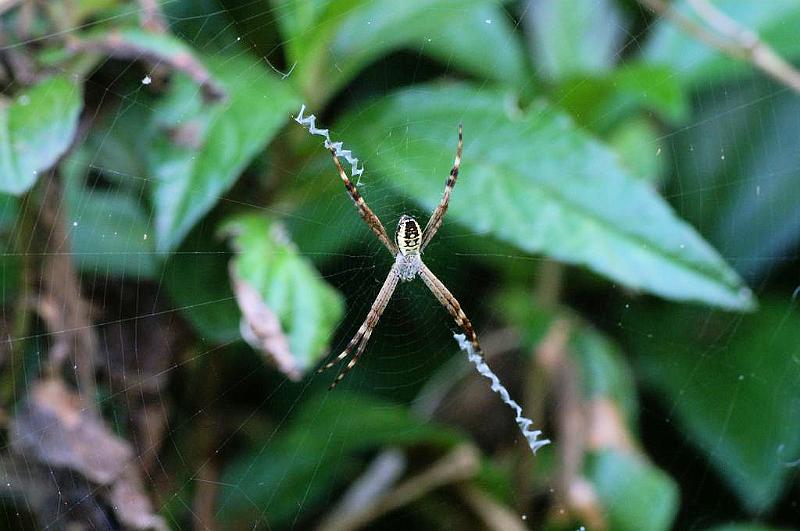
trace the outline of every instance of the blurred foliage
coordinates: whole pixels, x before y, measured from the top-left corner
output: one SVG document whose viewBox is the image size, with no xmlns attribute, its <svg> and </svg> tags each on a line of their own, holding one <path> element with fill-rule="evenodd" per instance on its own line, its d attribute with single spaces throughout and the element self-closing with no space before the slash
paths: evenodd
<svg viewBox="0 0 800 531">
<path fill-rule="evenodd" d="M 253 528 L 660 529 L 767 530 L 796 525 L 800 450 L 800 325 L 796 300 L 800 216 L 799 95 L 657 17 L 635 0 L 413 0 L 201 0 L 54 0 L 50 2 L 0 2 L 0 328 L 0 391 L 2 508 L 8 528 Z M 491 364 L 552 443 L 533 457 L 501 403 L 456 349 L 448 316 L 417 282 L 400 286 L 358 366 L 333 393 L 323 391 L 331 377 L 312 374 L 325 355 L 339 353 L 362 321 L 391 263 L 352 206 L 321 143 L 291 119 L 303 104 L 366 165 L 356 185 L 390 231 L 403 212 L 426 218 L 438 201 L 454 154 L 457 125 L 464 124 L 464 162 L 441 233 L 426 253 L 426 262 L 452 290 L 477 328 Z M 796 1 L 715 0 L 714 5 L 755 32 L 789 62 L 800 60 L 800 4 Z M 703 25 L 689 0 L 670 5 Z"/>
</svg>

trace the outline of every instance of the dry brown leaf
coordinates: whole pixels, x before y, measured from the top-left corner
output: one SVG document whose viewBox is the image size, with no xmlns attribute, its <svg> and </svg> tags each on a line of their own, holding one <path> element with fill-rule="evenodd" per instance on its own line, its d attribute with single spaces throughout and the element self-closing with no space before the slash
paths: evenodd
<svg viewBox="0 0 800 531">
<path fill-rule="evenodd" d="M 239 277 L 231 266 L 229 271 L 233 289 L 239 307 L 243 316 L 240 325 L 240 331 L 242 336 L 252 348 L 263 353 L 275 363 L 277 367 L 293 381 L 301 380 L 302 372 L 297 365 L 295 359 L 290 350 L 288 338 L 284 333 L 277 315 L 272 310 L 264 301 L 256 289 Z"/>
<path fill-rule="evenodd" d="M 115 480 L 129 463 L 133 454 L 126 441 L 113 434 L 79 396 L 68 390 L 62 382 L 52 379 L 34 383 L 31 387 L 28 397 L 11 424 L 11 447 L 18 453 L 51 466 L 68 468 L 78 472 L 95 483 L 106 485 Z"/>
<path fill-rule="evenodd" d="M 46 469 L 52 481 L 45 484 L 49 494 L 38 493 L 43 502 L 36 507 L 39 518 L 47 518 L 51 498 L 60 499 L 63 492 L 78 490 L 83 493 L 72 506 L 69 521 L 84 527 L 99 519 L 100 499 L 111 506 L 118 520 L 131 529 L 167 529 L 163 520 L 153 512 L 151 502 L 143 490 L 133 452 L 128 442 L 114 434 L 105 424 L 102 418 L 60 380 L 50 379 L 33 383 L 26 398 L 10 425 L 11 448 L 25 464 L 26 475 L 33 479 L 32 470 Z"/>
<path fill-rule="evenodd" d="M 587 445 L 591 450 L 612 449 L 620 450 L 625 453 L 631 453 L 635 451 L 630 432 L 618 404 L 604 396 L 592 400 L 586 404 L 588 423 Z"/>
<path fill-rule="evenodd" d="M 146 496 L 136 469 L 128 466 L 123 473 L 110 488 L 106 496 L 120 522 L 132 529 L 145 530 L 153 529 L 167 531 L 168 527 L 163 519 L 154 513 L 150 499 Z"/>
<path fill-rule="evenodd" d="M 143 282 L 134 286 L 124 282 L 110 290 L 107 281 L 95 296 L 103 298 L 103 313 L 97 318 L 104 323 L 98 326 L 101 366 L 108 378 L 109 390 L 114 400 L 126 409 L 132 442 L 138 457 L 138 464 L 147 474 L 158 473 L 156 461 L 165 437 L 171 406 L 170 393 L 165 392 L 177 357 L 191 341 L 189 329 L 178 316 L 159 304 L 158 286 Z"/>
</svg>

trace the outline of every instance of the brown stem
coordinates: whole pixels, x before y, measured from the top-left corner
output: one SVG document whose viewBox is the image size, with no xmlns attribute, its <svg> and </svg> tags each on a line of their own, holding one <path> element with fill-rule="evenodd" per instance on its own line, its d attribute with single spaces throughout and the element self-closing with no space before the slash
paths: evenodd
<svg viewBox="0 0 800 531">
<path fill-rule="evenodd" d="M 602 530 L 608 528 L 594 486 L 583 477 L 583 465 L 591 430 L 588 409 L 584 400 L 580 384 L 581 372 L 569 354 L 570 320 L 558 319 L 553 324 L 536 351 L 536 362 L 550 384 L 555 401 L 555 421 L 558 443 L 556 447 L 559 463 L 551 512 L 554 521 L 565 524 L 575 515 L 593 529 Z"/>
<path fill-rule="evenodd" d="M 549 309 L 553 309 L 558 305 L 561 295 L 563 280 L 563 265 L 553 260 L 546 259 L 537 272 L 537 282 L 534 291 L 535 302 L 540 306 Z"/>
<path fill-rule="evenodd" d="M 146 60 L 167 65 L 173 69 L 183 72 L 202 88 L 205 98 L 210 101 L 217 101 L 225 98 L 226 94 L 225 90 L 212 76 L 202 63 L 188 52 L 165 55 L 161 55 L 148 48 L 139 46 L 135 43 L 125 40 L 121 34 L 113 31 L 103 36 L 87 39 L 73 38 L 69 39 L 66 46 L 72 54 L 89 53 L 98 53 L 111 57 L 132 60 Z"/>
<path fill-rule="evenodd" d="M 458 447 L 419 474 L 408 479 L 400 484 L 391 491 L 377 498 L 369 505 L 359 510 L 349 511 L 339 511 L 335 509 L 325 518 L 318 528 L 321 531 L 351 531 L 365 526 L 379 517 L 391 511 L 408 504 L 445 485 L 461 482 L 474 476 L 480 465 L 477 449 L 467 444 Z"/>
<path fill-rule="evenodd" d="M 520 516 L 505 506 L 496 501 L 479 489 L 470 485 L 464 485 L 459 488 L 459 492 L 461 496 L 472 509 L 480 518 L 483 523 L 485 529 L 492 531 L 526 531 L 527 529 L 521 520 Z"/>
<path fill-rule="evenodd" d="M 537 270 L 537 280 L 533 292 L 534 304 L 542 308 L 555 312 L 558 308 L 562 291 L 564 272 L 564 266 L 558 262 L 547 258 Z M 544 418 L 546 398 L 550 387 L 548 378 L 536 360 L 536 356 L 532 356 L 527 365 L 527 374 L 523 396 L 525 408 L 531 418 L 538 419 Z M 517 507 L 521 510 L 530 505 L 533 493 L 529 490 L 535 470 L 536 462 L 530 453 L 521 448 L 520 462 L 515 479 L 517 490 L 520 495 L 516 502 Z M 546 346 L 554 340 L 549 336 L 563 324 L 556 320 L 542 342 L 542 346 Z M 562 340 L 559 336 L 556 340 Z"/>
<path fill-rule="evenodd" d="M 758 37 L 756 33 L 740 24 L 718 9 L 706 0 L 690 0 L 689 4 L 704 24 L 701 24 L 677 10 L 663 0 L 638 0 L 641 4 L 672 22 L 677 26 L 700 41 L 719 50 L 730 57 L 747 62 L 782 84 L 800 93 L 800 73 Z"/>
<path fill-rule="evenodd" d="M 150 31 L 160 33 L 164 33 L 168 30 L 168 26 L 159 5 L 158 0 L 139 0 L 140 12 L 140 23 L 142 27 Z"/>
<path fill-rule="evenodd" d="M 74 361 L 78 386 L 87 404 L 94 405 L 95 389 L 95 361 L 98 357 L 98 344 L 91 316 L 91 306 L 82 296 L 79 277 L 72 261 L 69 233 L 65 227 L 64 205 L 61 199 L 60 181 L 54 172 L 50 178 L 42 180 L 43 193 L 42 197 L 41 214 L 44 228 L 49 231 L 45 238 L 45 254 L 40 273 L 42 281 L 37 307 L 53 339 L 48 355 L 48 370 L 53 375 L 60 373 L 64 362 L 71 357 Z"/>
</svg>

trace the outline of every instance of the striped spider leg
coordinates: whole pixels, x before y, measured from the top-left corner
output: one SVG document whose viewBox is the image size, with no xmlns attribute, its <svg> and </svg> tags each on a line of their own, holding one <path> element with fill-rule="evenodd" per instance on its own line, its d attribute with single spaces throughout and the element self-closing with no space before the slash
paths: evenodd
<svg viewBox="0 0 800 531">
<path fill-rule="evenodd" d="M 453 166 L 445 185 L 443 196 L 439 204 L 431 216 L 423 232 L 421 247 L 421 252 L 425 249 L 437 232 L 443 221 L 444 216 L 448 208 L 451 193 L 456 183 L 461 162 L 463 142 L 463 127 L 459 123 L 457 148 Z"/>
<path fill-rule="evenodd" d="M 400 281 L 410 281 L 419 276 L 441 304 L 447 309 L 457 324 L 465 333 L 477 353 L 481 351 L 477 336 L 471 323 L 463 311 L 458 301 L 446 287 L 423 262 L 421 256 L 422 250 L 431 240 L 441 225 L 449 204 L 450 195 L 456 183 L 461 160 L 463 141 L 462 126 L 459 124 L 457 151 L 453 166 L 447 180 L 442 198 L 423 231 L 413 217 L 406 215 L 401 216 L 396 230 L 394 243 L 390 240 L 382 223 L 366 203 L 343 169 L 334 148 L 330 149 L 334 162 L 347 191 L 365 222 L 394 257 L 395 261 L 385 281 L 364 322 L 343 351 L 337 356 L 319 369 L 318 373 L 332 367 L 352 354 L 352 358 L 341 370 L 330 386 L 332 390 L 358 362 L 374 329 Z"/>
</svg>

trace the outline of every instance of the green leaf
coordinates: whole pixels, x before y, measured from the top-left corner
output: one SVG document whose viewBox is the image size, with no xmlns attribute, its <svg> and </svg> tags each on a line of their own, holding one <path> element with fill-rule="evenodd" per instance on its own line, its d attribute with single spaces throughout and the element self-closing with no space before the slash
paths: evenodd
<svg viewBox="0 0 800 531">
<path fill-rule="evenodd" d="M 651 35 L 644 48 L 643 58 L 652 63 L 666 65 L 672 68 L 682 83 L 699 86 L 754 71 L 749 62 L 729 58 L 714 48 L 700 41 L 694 36 L 676 27 L 674 23 L 662 18 L 656 22 Z M 749 30 L 755 31 L 761 39 L 781 55 L 791 58 L 800 56 L 800 41 L 797 37 L 797 28 L 800 23 L 800 4 L 795 0 L 772 0 L 768 2 L 754 2 L 750 0 L 714 0 L 714 6 Z M 678 0 L 670 4 L 673 8 L 706 27 L 707 23 L 701 22 L 686 0 Z"/>
<path fill-rule="evenodd" d="M 531 3 L 525 14 L 531 26 L 532 47 L 536 60 L 537 71 L 552 79 L 558 80 L 574 76 L 599 73 L 610 69 L 617 60 L 620 47 L 625 37 L 627 23 L 614 0 L 537 0 Z"/>
<path fill-rule="evenodd" d="M 800 456 L 800 431 L 792 420 L 800 417 L 800 324 L 795 305 L 770 299 L 758 313 L 736 320 L 729 315 L 696 311 L 646 312 L 638 308 L 625 327 L 637 331 L 632 338 L 638 354 L 639 371 L 649 385 L 661 393 L 669 410 L 674 413 L 688 440 L 700 448 L 739 497 L 744 505 L 756 514 L 766 511 L 780 496 L 793 471 L 786 465 Z M 668 333 L 668 341 L 657 340 Z M 664 323 L 669 323 L 669 330 L 664 330 Z"/>
<path fill-rule="evenodd" d="M 288 336 L 288 345 L 294 367 L 301 373 L 316 363 L 324 354 L 343 313 L 343 301 L 341 295 L 321 278 L 317 271 L 308 260 L 300 256 L 280 225 L 263 216 L 251 214 L 236 217 L 223 225 L 222 232 L 232 238 L 237 254 L 232 268 L 233 282 L 245 282 L 261 296 L 263 302 L 279 319 L 283 334 Z"/>
<path fill-rule="evenodd" d="M 710 531 L 790 531 L 789 528 L 780 528 L 772 527 L 751 523 L 731 523 L 726 525 L 716 526 L 707 530 Z"/>
<path fill-rule="evenodd" d="M 158 277 L 159 261 L 153 247 L 152 229 L 146 213 L 136 197 L 124 190 L 106 191 L 88 188 L 78 181 L 73 181 L 65 186 L 65 200 L 70 228 L 71 248 L 76 266 L 84 272 L 106 275 L 127 276 L 137 279 Z"/>
<path fill-rule="evenodd" d="M 712 248 L 688 225 L 680 220 L 654 190 L 625 171 L 612 151 L 573 124 L 569 117 L 542 100 L 525 110 L 516 109 L 504 92 L 461 84 L 416 88 L 400 91 L 338 121 L 333 135 L 365 161 L 368 168 L 391 177 L 392 185 L 431 212 L 442 195 L 443 182 L 452 163 L 457 123 L 464 122 L 465 144 L 461 178 L 451 201 L 447 219 L 468 228 L 475 235 L 496 237 L 530 253 L 543 253 L 560 261 L 583 265 L 623 285 L 678 300 L 693 300 L 741 310 L 753 306 L 752 294 Z"/>
<path fill-rule="evenodd" d="M 231 256 L 221 242 L 208 233 L 208 228 L 201 226 L 190 232 L 176 252 L 169 256 L 163 271 L 163 283 L 172 300 L 193 327 L 200 340 L 218 344 L 226 344 L 240 339 L 239 327 L 240 313 L 231 288 L 228 273 L 228 262 Z"/>
<path fill-rule="evenodd" d="M 224 87 L 228 96 L 226 102 L 210 105 L 204 104 L 195 84 L 181 74 L 173 80 L 169 95 L 161 101 L 155 113 L 160 134 L 151 149 L 149 165 L 156 181 L 153 189 L 158 251 L 167 251 L 175 248 L 199 219 L 209 210 L 233 184 L 249 162 L 271 140 L 299 103 L 285 83 L 277 79 L 257 61 L 236 57 L 219 56 L 206 61 L 207 65 Z"/>
<path fill-rule="evenodd" d="M 334 393 L 324 392 L 309 398 L 288 425 L 281 428 L 279 435 L 264 442 L 258 441 L 255 452 L 238 456 L 223 473 L 219 512 L 221 520 L 228 522 L 252 522 L 252 517 L 268 514 L 269 525 L 278 527 L 311 512 L 329 497 L 335 497 L 334 488 L 352 477 L 360 466 L 359 454 L 367 450 L 388 445 L 395 447 L 425 444 L 441 449 L 452 447 L 460 440 L 457 435 L 445 427 L 412 417 L 406 407 L 376 398 L 337 389 Z"/>
<path fill-rule="evenodd" d="M 376 243 L 371 231 L 367 234 L 362 233 L 363 224 L 339 179 L 329 153 L 319 149 L 319 138 L 309 135 L 303 137 L 313 155 L 307 157 L 292 179 L 291 196 L 283 197 L 283 201 L 295 205 L 290 215 L 285 216 L 284 221 L 298 247 L 318 264 L 338 257 L 350 247 L 363 242 Z M 332 201 L 332 197 L 338 197 L 341 201 Z"/>
<path fill-rule="evenodd" d="M 611 450 L 606 450 L 593 455 L 587 466 L 587 476 L 606 511 L 605 515 L 609 529 L 624 531 L 652 530 L 653 531 L 670 529 L 677 513 L 679 498 L 678 487 L 669 476 L 640 457 Z"/>
<path fill-rule="evenodd" d="M 523 49 L 504 10 L 493 0 L 419 0 L 399 2 L 391 0 L 323 0 L 313 3 L 297 1 L 280 2 L 278 6 L 279 20 L 286 41 L 290 64 L 295 64 L 294 75 L 313 105 L 325 101 L 370 63 L 391 51 L 401 48 L 411 48 L 479 76 L 519 85 L 525 81 L 526 73 Z"/>
<path fill-rule="evenodd" d="M 119 155 L 124 170 L 126 158 L 132 158 L 130 147 L 116 142 L 110 130 L 101 129 L 90 132 L 85 142 L 62 161 L 60 168 L 63 179 L 64 199 L 71 251 L 75 265 L 83 272 L 140 278 L 153 278 L 157 276 L 159 263 L 153 244 L 153 233 L 148 214 L 140 202 L 144 182 L 135 179 L 135 174 L 114 171 L 109 168 L 103 168 L 101 174 L 114 176 L 120 185 L 112 188 L 90 187 L 85 184 L 93 171 L 100 170 L 95 164 L 99 160 L 111 161 L 114 155 Z M 107 144 L 97 137 L 98 131 L 102 135 Z"/>
<path fill-rule="evenodd" d="M 669 68 L 641 63 L 631 63 L 604 74 L 586 75 L 566 80 L 559 87 L 556 94 L 560 106 L 568 110 L 575 118 L 577 122 L 598 133 L 603 133 L 644 110 L 656 114 L 665 120 L 678 124 L 688 118 L 689 106 L 687 98 L 675 75 Z"/>
<path fill-rule="evenodd" d="M 0 303 L 5 303 L 12 300 L 19 290 L 22 271 L 22 260 L 14 248 L 14 244 L 21 236 L 17 224 L 20 207 L 20 200 L 16 197 L 0 193 L 0 253 L 0 299 Z"/>
<path fill-rule="evenodd" d="M 663 176 L 667 156 L 660 139 L 662 135 L 649 120 L 638 118 L 623 123 L 612 132 L 608 140 L 610 145 L 619 156 L 623 165 L 636 177 L 652 185 L 657 185 Z"/>
<path fill-rule="evenodd" d="M 33 186 L 39 172 L 49 169 L 69 147 L 75 134 L 82 103 L 81 89 L 65 77 L 57 76 L 48 79 L 17 95 L 12 103 L 0 98 L 0 192 L 21 195 Z"/>
</svg>

